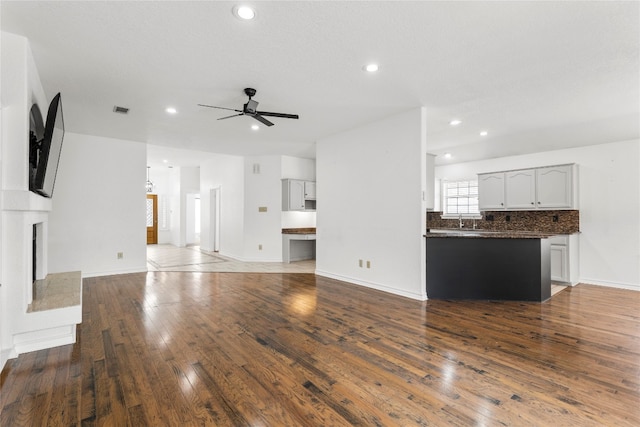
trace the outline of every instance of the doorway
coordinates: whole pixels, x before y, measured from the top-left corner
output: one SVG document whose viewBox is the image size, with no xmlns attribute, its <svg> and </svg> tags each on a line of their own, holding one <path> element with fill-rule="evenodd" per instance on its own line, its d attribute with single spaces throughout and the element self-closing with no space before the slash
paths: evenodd
<svg viewBox="0 0 640 427">
<path fill-rule="evenodd" d="M 147 244 L 158 244 L 158 223 L 157 200 L 157 195 L 153 194 L 147 194 L 146 199 L 146 214 L 147 236 Z"/>
</svg>

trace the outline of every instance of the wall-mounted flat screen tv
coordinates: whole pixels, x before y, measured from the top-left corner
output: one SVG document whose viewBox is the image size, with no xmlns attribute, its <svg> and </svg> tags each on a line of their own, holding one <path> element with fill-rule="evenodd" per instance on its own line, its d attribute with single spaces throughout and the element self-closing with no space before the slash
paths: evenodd
<svg viewBox="0 0 640 427">
<path fill-rule="evenodd" d="M 48 111 L 44 132 L 44 137 L 39 145 L 39 151 L 33 191 L 47 197 L 52 198 L 62 146 L 65 131 L 64 126 L 61 97 L 59 92 L 51 101 Z"/>
</svg>

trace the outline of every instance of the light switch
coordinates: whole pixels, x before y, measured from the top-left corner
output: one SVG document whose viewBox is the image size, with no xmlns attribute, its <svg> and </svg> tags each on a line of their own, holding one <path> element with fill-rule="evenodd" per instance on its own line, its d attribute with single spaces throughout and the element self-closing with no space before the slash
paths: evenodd
<svg viewBox="0 0 640 427">
<path fill-rule="evenodd" d="M 266 206 L 262 206 L 258 208 L 258 211 L 261 212 L 267 212 L 267 208 Z"/>
</svg>

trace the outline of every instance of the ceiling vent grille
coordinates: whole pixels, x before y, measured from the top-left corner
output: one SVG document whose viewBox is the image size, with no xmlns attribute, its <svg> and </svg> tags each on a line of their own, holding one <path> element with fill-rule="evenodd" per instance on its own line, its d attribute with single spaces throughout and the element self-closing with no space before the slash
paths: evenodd
<svg viewBox="0 0 640 427">
<path fill-rule="evenodd" d="M 114 106 L 113 108 L 113 112 L 123 114 L 128 114 L 129 110 L 129 108 L 122 107 L 118 106 Z"/>
</svg>

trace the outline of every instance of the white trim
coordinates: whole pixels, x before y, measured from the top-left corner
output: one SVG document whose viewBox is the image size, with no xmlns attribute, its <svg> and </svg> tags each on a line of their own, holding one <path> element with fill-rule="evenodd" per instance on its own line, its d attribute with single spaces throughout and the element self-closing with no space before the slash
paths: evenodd
<svg viewBox="0 0 640 427">
<path fill-rule="evenodd" d="M 144 267 L 140 267 L 131 269 L 123 270 L 112 271 L 100 272 L 93 272 L 85 273 L 83 270 L 83 278 L 95 277 L 108 276 L 125 274 L 138 273 L 146 273 L 149 271 L 146 265 Z"/>
<path fill-rule="evenodd" d="M 600 286 L 610 287 L 614 288 L 632 290 L 636 291 L 640 291 L 640 284 L 622 283 L 605 281 L 586 278 L 581 278 L 577 284 L 584 284 Z"/>
<path fill-rule="evenodd" d="M 462 218 L 465 219 L 481 219 L 483 218 L 482 214 L 462 214 Z M 442 214 L 440 219 L 458 219 L 460 218 L 460 214 Z"/>
<path fill-rule="evenodd" d="M 19 354 L 46 349 L 64 345 L 76 343 L 76 328 L 77 324 L 70 324 L 51 328 L 14 334 L 13 340 L 15 353 Z"/>
<path fill-rule="evenodd" d="M 415 300 L 422 301 L 427 300 L 426 289 L 424 290 L 424 294 L 418 294 L 401 290 L 377 283 L 373 282 L 360 280 L 350 277 L 338 275 L 320 270 L 315 270 L 316 275 L 333 279 L 349 283 L 355 285 L 370 288 Z"/>
</svg>

